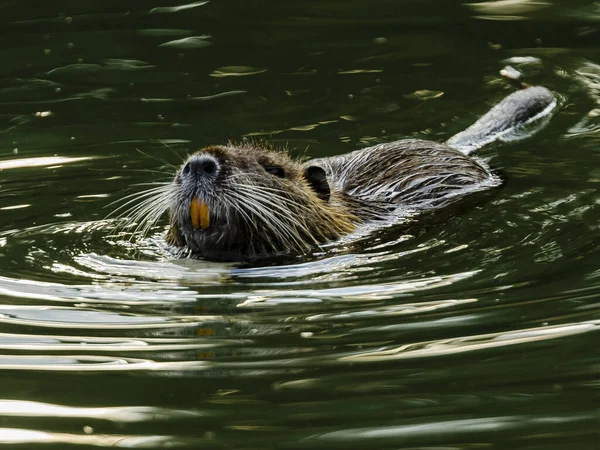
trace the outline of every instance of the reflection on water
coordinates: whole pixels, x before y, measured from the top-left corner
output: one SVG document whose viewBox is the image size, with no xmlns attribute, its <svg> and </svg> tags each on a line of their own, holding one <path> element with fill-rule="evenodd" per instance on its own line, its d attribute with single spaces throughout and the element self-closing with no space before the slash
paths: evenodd
<svg viewBox="0 0 600 450">
<path fill-rule="evenodd" d="M 548 1 L 534 0 L 495 0 L 495 1 L 472 3 L 465 4 L 477 14 L 475 18 L 479 19 L 494 20 L 525 20 L 530 19 L 537 13 L 551 6 L 552 2 Z"/>
<path fill-rule="evenodd" d="M 30 2 L 0 4 L 2 81 L 0 102 L 0 443 L 10 448 L 342 448 L 589 450 L 598 444 L 598 355 L 600 279 L 598 266 L 600 85 L 597 8 L 594 2 L 499 1 L 477 2 L 324 2 L 311 4 L 211 1 L 154 4 L 139 0 L 123 5 L 113 2 L 34 5 Z M 407 136 L 443 141 L 463 129 L 513 89 L 497 73 L 508 64 L 523 72 L 528 83 L 548 85 L 561 101 L 549 127 L 529 140 L 492 146 L 480 153 L 506 182 L 490 201 L 437 224 L 368 230 L 318 249 L 308 258 L 254 267 L 177 258 L 164 243 L 165 221 L 160 221 L 141 239 L 134 227 L 110 215 L 119 200 L 144 189 L 142 183 L 170 181 L 174 170 L 194 147 L 251 137 L 268 138 L 299 157 L 328 156 Z"/>
</svg>

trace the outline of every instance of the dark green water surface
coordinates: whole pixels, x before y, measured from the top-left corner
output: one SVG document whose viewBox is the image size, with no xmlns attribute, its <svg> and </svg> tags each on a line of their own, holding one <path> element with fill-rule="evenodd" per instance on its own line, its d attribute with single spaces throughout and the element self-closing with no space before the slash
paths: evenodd
<svg viewBox="0 0 600 450">
<path fill-rule="evenodd" d="M 0 0 L 0 444 L 8 448 L 371 449 L 452 450 L 591 450 L 600 448 L 600 4 L 596 1 L 492 1 L 471 3 L 445 0 L 201 1 L 196 2 Z M 115 219 L 106 219 L 114 201 L 144 188 L 140 183 L 168 180 L 187 153 L 205 145 L 258 136 L 288 147 L 293 155 L 326 156 L 409 136 L 443 141 L 464 128 L 514 89 L 498 73 L 507 63 L 523 71 L 529 83 L 547 85 L 561 100 L 550 126 L 529 140 L 487 147 L 481 154 L 506 182 L 488 202 L 413 235 L 393 227 L 359 241 L 330 244 L 307 260 L 266 267 L 245 267 L 172 257 L 162 243 L 166 217 L 143 239 L 131 237 L 131 228 L 114 234 Z"/>
</svg>

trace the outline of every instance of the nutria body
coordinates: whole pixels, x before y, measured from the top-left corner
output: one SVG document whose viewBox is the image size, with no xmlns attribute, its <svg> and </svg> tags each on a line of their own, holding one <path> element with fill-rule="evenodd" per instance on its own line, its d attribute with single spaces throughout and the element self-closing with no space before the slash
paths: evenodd
<svg viewBox="0 0 600 450">
<path fill-rule="evenodd" d="M 366 221 L 385 220 L 393 216 L 444 207 L 471 193 L 499 185 L 500 181 L 484 164 L 446 145 L 428 141 L 410 139 L 374 146 L 341 156 L 313 160 L 303 163 L 292 160 L 287 154 L 257 145 L 233 145 L 208 147 L 191 156 L 176 176 L 174 183 L 176 187 L 170 208 L 171 228 L 168 237 L 169 242 L 180 247 L 186 247 L 195 254 L 206 258 L 242 260 L 282 254 L 304 253 L 316 245 L 340 238 Z"/>
<path fill-rule="evenodd" d="M 447 207 L 472 194 L 498 186 L 502 181 L 481 161 L 468 155 L 472 151 L 496 139 L 501 139 L 518 127 L 551 110 L 556 103 L 553 94 L 545 88 L 535 87 L 512 93 L 468 129 L 450 139 L 447 144 L 415 139 L 406 139 L 362 149 L 343 155 L 300 162 L 291 159 L 289 155 L 262 144 L 225 145 L 207 147 L 190 156 L 178 171 L 172 183 L 155 191 L 135 213 L 145 221 L 144 212 L 155 222 L 165 209 L 169 210 L 170 226 L 166 242 L 183 249 L 189 254 L 209 259 L 238 261 L 283 255 L 303 254 L 314 247 L 352 232 L 363 223 L 410 216 Z"/>
</svg>

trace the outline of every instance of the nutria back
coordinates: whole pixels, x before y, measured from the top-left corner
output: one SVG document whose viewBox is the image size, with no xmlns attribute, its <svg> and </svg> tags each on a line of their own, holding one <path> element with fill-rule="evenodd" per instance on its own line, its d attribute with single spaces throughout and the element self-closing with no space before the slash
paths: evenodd
<svg viewBox="0 0 600 450">
<path fill-rule="evenodd" d="M 499 178 L 492 173 L 486 165 L 476 159 L 469 157 L 445 144 L 415 139 L 408 139 L 378 145 L 339 156 L 312 160 L 306 164 L 310 167 L 321 167 L 325 172 L 330 188 L 342 198 L 355 215 L 364 220 L 384 219 L 400 207 L 415 210 L 431 209 L 445 207 L 469 194 L 496 186 L 500 184 Z"/>
</svg>

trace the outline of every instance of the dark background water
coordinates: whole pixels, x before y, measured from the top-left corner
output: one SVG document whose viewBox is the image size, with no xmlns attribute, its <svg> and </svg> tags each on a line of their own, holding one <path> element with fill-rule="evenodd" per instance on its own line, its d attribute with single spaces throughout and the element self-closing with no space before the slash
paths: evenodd
<svg viewBox="0 0 600 450">
<path fill-rule="evenodd" d="M 0 442 L 10 448 L 168 448 L 521 449 L 599 449 L 600 213 L 600 7 L 597 1 L 531 1 L 464 3 L 457 1 L 201 1 L 194 3 L 131 1 L 45 1 L 0 1 Z M 261 136 L 309 157 L 340 154 L 374 143 L 412 136 L 443 141 L 467 126 L 513 89 L 498 73 L 508 63 L 520 69 L 530 83 L 546 85 L 560 97 L 560 108 L 547 129 L 529 140 L 487 148 L 482 152 L 506 183 L 491 201 L 414 235 L 393 228 L 357 243 L 337 243 L 310 260 L 273 267 L 248 268 L 172 258 L 161 244 L 163 221 L 145 239 L 129 241 L 129 230 L 114 234 L 114 220 L 106 219 L 114 201 L 142 188 L 137 183 L 166 180 L 188 152 L 204 145 Z"/>
</svg>

